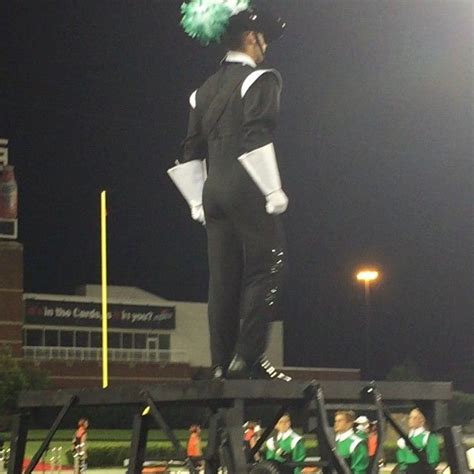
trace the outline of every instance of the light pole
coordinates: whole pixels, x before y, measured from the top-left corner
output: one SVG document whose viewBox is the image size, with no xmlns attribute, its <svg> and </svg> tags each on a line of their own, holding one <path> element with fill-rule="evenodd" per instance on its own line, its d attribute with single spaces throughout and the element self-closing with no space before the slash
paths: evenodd
<svg viewBox="0 0 474 474">
<path fill-rule="evenodd" d="M 371 313 L 372 311 L 370 297 L 370 283 L 378 279 L 379 272 L 375 270 L 366 269 L 359 271 L 356 275 L 357 281 L 364 281 L 365 297 L 366 318 L 365 337 L 365 368 L 366 376 L 369 376 L 370 368 L 370 331 Z"/>
</svg>

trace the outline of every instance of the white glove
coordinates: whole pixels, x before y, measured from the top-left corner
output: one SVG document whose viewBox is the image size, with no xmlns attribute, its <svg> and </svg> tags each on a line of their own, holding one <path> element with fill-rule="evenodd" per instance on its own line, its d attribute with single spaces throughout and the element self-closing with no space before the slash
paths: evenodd
<svg viewBox="0 0 474 474">
<path fill-rule="evenodd" d="M 190 206 L 192 219 L 199 222 L 204 225 L 205 225 L 205 216 L 203 207 L 202 203 L 191 203 Z"/>
<path fill-rule="evenodd" d="M 406 443 L 404 439 L 403 438 L 399 438 L 397 441 L 397 444 L 398 448 L 403 449 L 406 447 Z"/>
<path fill-rule="evenodd" d="M 270 214 L 281 214 L 287 209 L 288 203 L 288 199 L 282 188 L 280 176 L 273 143 L 268 144 L 244 154 L 237 159 L 244 167 L 264 196 L 266 200 L 266 211 Z"/>
<path fill-rule="evenodd" d="M 167 173 L 178 188 L 190 207 L 191 211 L 191 215 L 193 219 L 205 224 L 204 212 L 202 202 L 202 194 L 204 183 L 207 177 L 206 164 L 205 160 L 193 160 L 182 164 L 179 164 L 167 170 Z"/>
<path fill-rule="evenodd" d="M 285 212 L 288 206 L 288 199 L 286 195 L 282 189 L 280 189 L 266 196 L 266 210 L 268 214 L 275 214 L 277 215 Z"/>
</svg>

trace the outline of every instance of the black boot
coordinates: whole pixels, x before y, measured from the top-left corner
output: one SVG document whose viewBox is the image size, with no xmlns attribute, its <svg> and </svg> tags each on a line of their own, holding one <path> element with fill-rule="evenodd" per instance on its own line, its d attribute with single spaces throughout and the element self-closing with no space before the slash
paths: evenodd
<svg viewBox="0 0 474 474">
<path fill-rule="evenodd" d="M 233 358 L 227 370 L 227 379 L 246 379 L 250 378 L 250 370 L 245 360 L 237 353 Z"/>
<path fill-rule="evenodd" d="M 252 367 L 250 372 L 250 378 L 255 379 L 264 379 L 281 380 L 287 382 L 291 381 L 293 379 L 291 377 L 276 369 L 269 361 L 266 356 L 262 356 Z"/>
</svg>

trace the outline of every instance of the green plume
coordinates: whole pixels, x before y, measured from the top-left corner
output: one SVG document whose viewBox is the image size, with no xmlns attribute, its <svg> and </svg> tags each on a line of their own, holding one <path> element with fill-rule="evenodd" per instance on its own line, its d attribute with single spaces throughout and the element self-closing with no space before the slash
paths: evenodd
<svg viewBox="0 0 474 474">
<path fill-rule="evenodd" d="M 188 3 L 182 3 L 181 10 L 182 15 L 181 24 L 183 28 L 188 35 L 206 45 L 213 41 L 219 41 L 226 30 L 230 17 L 248 8 L 251 0 L 192 0 Z"/>
</svg>

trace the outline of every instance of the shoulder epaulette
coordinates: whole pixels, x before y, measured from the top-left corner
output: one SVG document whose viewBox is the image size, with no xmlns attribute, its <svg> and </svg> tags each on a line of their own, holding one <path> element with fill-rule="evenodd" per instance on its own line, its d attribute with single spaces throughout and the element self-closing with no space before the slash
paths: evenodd
<svg viewBox="0 0 474 474">
<path fill-rule="evenodd" d="M 301 436 L 296 433 L 293 433 L 291 443 L 291 449 L 294 449 L 297 444 L 302 438 Z"/>
<path fill-rule="evenodd" d="M 189 100 L 189 102 L 192 108 L 195 109 L 196 107 L 196 99 L 197 89 L 190 95 Z"/>
<path fill-rule="evenodd" d="M 263 75 L 269 73 L 274 74 L 278 81 L 281 90 L 282 85 L 282 81 L 280 73 L 275 69 L 259 69 L 261 70 L 256 70 L 250 73 L 245 79 L 242 84 L 241 89 L 241 97 L 243 98 L 252 85 Z"/>
<path fill-rule="evenodd" d="M 360 437 L 356 435 L 352 435 L 349 439 L 352 441 L 349 450 L 349 452 L 352 454 L 355 449 L 359 444 L 363 442 L 363 441 Z"/>
</svg>

